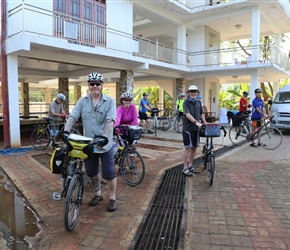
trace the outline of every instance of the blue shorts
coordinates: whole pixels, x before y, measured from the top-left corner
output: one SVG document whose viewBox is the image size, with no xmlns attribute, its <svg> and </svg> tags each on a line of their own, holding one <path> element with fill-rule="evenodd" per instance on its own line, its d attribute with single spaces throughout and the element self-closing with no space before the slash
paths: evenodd
<svg viewBox="0 0 290 250">
<path fill-rule="evenodd" d="M 84 160 L 85 164 L 86 171 L 88 176 L 91 177 L 95 176 L 99 174 L 100 162 L 101 160 L 102 168 L 102 177 L 106 180 L 113 180 L 116 176 L 115 166 L 114 153 L 114 148 L 112 145 L 112 148 L 108 151 L 104 153 L 100 154 L 94 153 L 92 155 L 89 159 Z"/>
<path fill-rule="evenodd" d="M 187 148 L 197 147 L 201 144 L 200 143 L 199 131 L 183 131 L 183 139 L 184 147 Z"/>
</svg>

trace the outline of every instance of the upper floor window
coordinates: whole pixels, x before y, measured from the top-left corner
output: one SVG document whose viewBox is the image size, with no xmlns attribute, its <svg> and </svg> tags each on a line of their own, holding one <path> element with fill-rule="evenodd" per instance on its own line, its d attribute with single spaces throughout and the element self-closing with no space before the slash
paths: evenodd
<svg viewBox="0 0 290 250">
<path fill-rule="evenodd" d="M 54 0 L 55 22 L 55 31 L 56 35 L 60 37 L 71 38 L 70 42 L 91 46 L 105 46 L 106 38 L 105 26 L 106 22 L 106 0 Z"/>
</svg>

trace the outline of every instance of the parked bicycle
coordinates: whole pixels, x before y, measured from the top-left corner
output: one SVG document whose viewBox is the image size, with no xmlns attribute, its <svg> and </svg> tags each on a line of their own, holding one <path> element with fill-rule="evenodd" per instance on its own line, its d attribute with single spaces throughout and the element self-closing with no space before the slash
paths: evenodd
<svg viewBox="0 0 290 250">
<path fill-rule="evenodd" d="M 30 139 L 31 143 L 34 148 L 35 149 L 39 150 L 43 150 L 47 148 L 50 144 L 54 145 L 57 140 L 62 145 L 64 144 L 63 143 L 60 139 L 60 134 L 64 129 L 66 118 L 62 118 L 62 121 L 54 125 L 59 127 L 59 133 L 55 136 L 51 136 L 50 134 L 51 126 L 50 122 L 51 118 L 46 118 L 45 116 L 46 123 L 45 125 L 41 124 L 37 125 L 35 125 L 35 127 L 31 134 Z M 79 129 L 83 127 L 81 123 L 76 123 L 74 127 L 72 128 L 71 133 L 78 134 L 82 134 L 82 130 Z"/>
<path fill-rule="evenodd" d="M 138 140 L 141 138 L 142 128 L 138 126 L 128 126 L 121 125 L 114 128 L 114 134 L 116 134 L 116 138 L 114 138 L 114 143 L 117 148 L 115 155 L 115 163 L 117 166 L 119 162 L 119 168 L 123 178 L 126 183 L 131 186 L 136 186 L 140 184 L 144 178 L 145 174 L 145 164 L 142 155 L 138 152 L 136 148 L 130 146 L 128 141 Z"/>
<path fill-rule="evenodd" d="M 174 117 L 171 117 L 169 114 L 168 110 L 165 110 L 165 112 L 163 116 L 162 117 L 162 124 L 161 129 L 164 131 L 166 131 L 172 128 L 174 130 L 178 133 L 180 133 L 182 126 L 182 121 L 178 115 L 178 113 L 175 114 Z M 160 117 L 156 118 L 158 119 L 160 125 Z"/>
<path fill-rule="evenodd" d="M 59 198 L 65 198 L 64 221 L 65 227 L 67 231 L 72 231 L 76 225 L 82 203 L 83 198 L 84 184 L 84 173 L 82 169 L 83 164 L 83 160 L 88 158 L 93 152 L 94 147 L 99 145 L 100 141 L 107 141 L 108 139 L 103 136 L 96 136 L 93 138 L 73 134 L 67 135 L 63 132 L 61 132 L 60 135 L 66 145 L 65 152 L 66 158 L 64 162 L 62 173 L 62 181 L 63 179 L 62 192 Z"/>
<path fill-rule="evenodd" d="M 280 130 L 274 127 L 270 126 L 271 122 L 274 117 L 275 116 L 271 116 L 268 120 L 263 120 L 263 125 L 259 128 L 252 134 L 250 130 L 244 125 L 243 126 L 242 120 L 241 120 L 239 125 L 234 126 L 230 128 L 229 133 L 229 137 L 231 141 L 234 145 L 241 145 L 247 141 L 251 141 L 253 137 L 257 137 L 260 136 L 263 142 L 261 146 L 266 149 L 271 150 L 278 148 L 282 143 L 283 140 L 283 136 Z"/>
<path fill-rule="evenodd" d="M 158 117 L 158 114 L 164 110 L 160 110 L 157 108 L 152 108 L 149 112 L 151 113 L 151 117 L 153 117 L 153 121 L 152 128 L 154 131 L 156 137 L 157 135 L 157 129 L 162 129 L 163 131 L 167 131 L 169 128 L 169 124 L 167 118 L 163 116 L 162 117 Z"/>
<path fill-rule="evenodd" d="M 213 183 L 214 176 L 216 172 L 215 158 L 214 151 L 213 137 L 220 137 L 220 130 L 224 130 L 224 135 L 223 135 L 225 138 L 227 133 L 224 127 L 217 124 L 208 124 L 207 126 L 203 125 L 201 129 L 200 136 L 202 137 L 206 137 L 206 142 L 203 148 L 202 152 L 203 156 L 202 155 L 204 169 L 207 170 L 208 174 L 209 185 L 212 185 Z M 207 134 L 207 130 L 208 128 L 208 132 Z"/>
</svg>

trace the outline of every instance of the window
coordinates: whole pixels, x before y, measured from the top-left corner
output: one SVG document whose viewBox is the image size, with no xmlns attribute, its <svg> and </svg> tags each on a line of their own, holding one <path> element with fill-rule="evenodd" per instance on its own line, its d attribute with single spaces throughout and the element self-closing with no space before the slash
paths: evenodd
<svg viewBox="0 0 290 250">
<path fill-rule="evenodd" d="M 106 34 L 105 26 L 106 18 L 106 0 L 54 0 L 55 22 L 55 30 L 56 36 L 70 39 L 70 42 L 91 46 L 105 46 L 106 38 L 105 40 Z"/>
</svg>

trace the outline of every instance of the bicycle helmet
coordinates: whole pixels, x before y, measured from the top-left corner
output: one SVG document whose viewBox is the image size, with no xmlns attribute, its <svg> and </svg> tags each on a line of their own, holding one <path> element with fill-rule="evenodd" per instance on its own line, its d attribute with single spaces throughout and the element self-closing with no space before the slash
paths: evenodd
<svg viewBox="0 0 290 250">
<path fill-rule="evenodd" d="M 103 77 L 100 73 L 96 72 L 93 72 L 89 74 L 87 78 L 87 82 L 96 81 L 103 83 L 104 82 L 104 78 Z"/>
<path fill-rule="evenodd" d="M 198 90 L 197 86 L 193 85 L 190 85 L 187 91 L 193 90 L 197 90 L 198 92 Z"/>
<path fill-rule="evenodd" d="M 182 93 L 181 92 L 180 97 L 184 97 L 185 95 L 186 94 Z"/>
<path fill-rule="evenodd" d="M 144 92 L 146 93 L 143 93 L 143 96 L 148 96 L 148 93 Z"/>
<path fill-rule="evenodd" d="M 260 88 L 256 88 L 258 89 L 255 89 L 255 93 L 262 93 L 262 90 Z"/>
<path fill-rule="evenodd" d="M 63 101 L 63 103 L 66 99 L 66 96 L 64 94 L 60 93 L 59 93 L 57 97 L 59 99 Z"/>
<path fill-rule="evenodd" d="M 121 100 L 125 98 L 133 99 L 133 95 L 132 94 L 128 92 L 124 92 L 120 97 Z"/>
<path fill-rule="evenodd" d="M 244 95 L 248 96 L 250 94 L 248 92 L 244 91 L 243 94 Z"/>
</svg>

